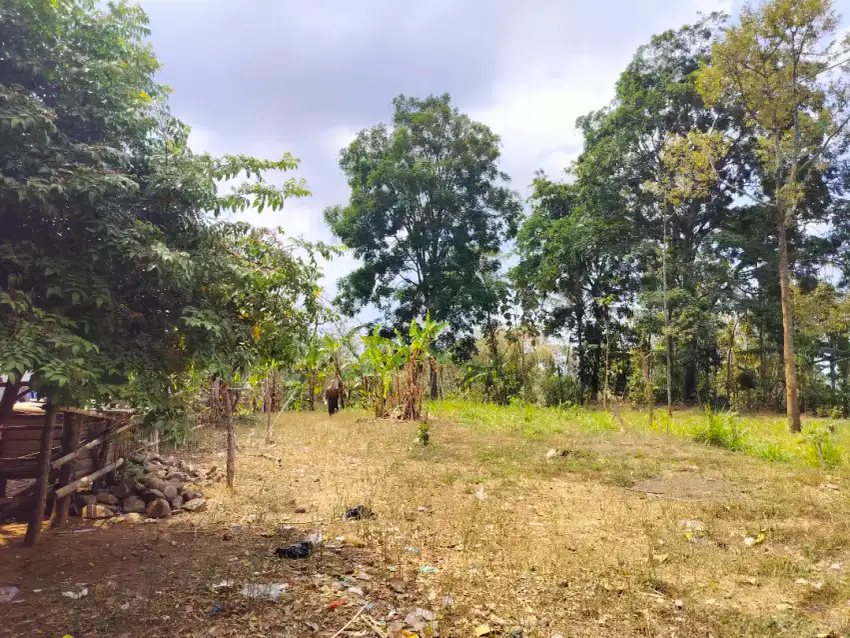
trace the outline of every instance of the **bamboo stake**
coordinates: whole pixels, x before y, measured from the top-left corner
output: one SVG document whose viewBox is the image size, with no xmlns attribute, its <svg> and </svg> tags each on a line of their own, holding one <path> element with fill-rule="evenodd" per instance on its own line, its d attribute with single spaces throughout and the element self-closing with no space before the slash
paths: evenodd
<svg viewBox="0 0 850 638">
<path fill-rule="evenodd" d="M 83 452 L 91 449 L 103 444 L 114 437 L 132 427 L 132 423 L 125 425 L 109 434 L 96 438 L 82 446 L 73 452 L 62 456 L 51 464 L 52 468 L 56 469 L 77 458 Z"/>
<path fill-rule="evenodd" d="M 55 494 L 58 499 L 68 495 L 89 484 L 95 480 L 121 466 L 124 462 L 123 458 L 116 461 L 105 466 L 99 470 L 89 475 L 75 481 L 57 490 Z"/>
</svg>

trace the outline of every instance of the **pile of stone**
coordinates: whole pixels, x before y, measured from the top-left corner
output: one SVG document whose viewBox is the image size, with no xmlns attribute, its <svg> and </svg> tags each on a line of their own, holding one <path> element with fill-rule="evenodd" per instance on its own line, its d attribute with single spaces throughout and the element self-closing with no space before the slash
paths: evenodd
<svg viewBox="0 0 850 638">
<path fill-rule="evenodd" d="M 206 510 L 207 502 L 200 487 L 211 482 L 223 480 L 224 472 L 216 467 L 209 469 L 198 468 L 185 461 L 153 454 L 143 454 L 130 457 L 113 485 L 88 493 L 77 492 L 75 499 L 76 511 L 85 518 L 96 519 L 112 518 L 120 513 L 142 515 L 151 519 L 158 519 L 184 512 L 200 512 Z"/>
</svg>

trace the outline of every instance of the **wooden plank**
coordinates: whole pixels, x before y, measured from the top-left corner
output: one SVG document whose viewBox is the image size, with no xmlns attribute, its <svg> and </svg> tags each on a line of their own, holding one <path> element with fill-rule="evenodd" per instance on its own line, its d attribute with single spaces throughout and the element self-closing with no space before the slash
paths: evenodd
<svg viewBox="0 0 850 638">
<path fill-rule="evenodd" d="M 76 458 L 85 451 L 94 449 L 114 439 L 117 435 L 130 428 L 133 424 L 127 424 L 112 432 L 105 436 L 97 438 L 87 443 L 73 452 L 63 456 L 52 463 L 52 468 L 58 468 L 70 461 Z M 99 456 L 103 453 L 98 449 L 95 453 Z"/>
<path fill-rule="evenodd" d="M 62 440 L 62 452 L 66 454 L 73 453 L 79 443 L 79 427 L 84 417 L 78 414 L 69 414 L 66 419 Z M 64 527 L 67 522 L 71 498 L 70 494 L 57 499 L 52 527 L 57 528 Z M 72 483 L 74 467 L 72 463 L 65 463 L 59 470 L 58 484 L 60 488 Z"/>
<path fill-rule="evenodd" d="M 11 425 L 4 425 L 0 430 L 5 433 L 10 432 L 17 432 L 34 431 L 41 432 L 42 426 L 36 422 L 31 423 L 23 423 Z M 62 430 L 62 423 L 53 425 L 54 429 Z"/>
<path fill-rule="evenodd" d="M 34 497 L 27 530 L 24 541 L 25 546 L 34 546 L 38 540 L 41 530 L 49 486 L 51 429 L 55 413 L 52 405 L 48 404 L 45 413 L 45 425 L 40 443 L 40 451 L 38 465 L 38 475 L 36 481 L 36 491 Z"/>
</svg>

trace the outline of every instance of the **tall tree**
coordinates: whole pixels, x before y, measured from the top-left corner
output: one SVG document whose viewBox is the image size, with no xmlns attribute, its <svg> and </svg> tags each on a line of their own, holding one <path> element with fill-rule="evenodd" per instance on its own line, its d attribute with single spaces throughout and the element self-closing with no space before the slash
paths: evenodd
<svg viewBox="0 0 850 638">
<path fill-rule="evenodd" d="M 294 169 L 299 162 L 287 154 L 277 162 L 241 156 L 214 157 L 192 153 L 187 144 L 189 128 L 169 115 L 166 89 L 152 79 L 159 65 L 147 42 L 147 19 L 142 9 L 120 1 L 104 6 L 91 0 L 0 0 L 0 171 L 0 374 L 9 374 L 15 384 L 26 371 L 33 371 L 31 385 L 43 395 L 75 405 L 127 396 L 151 417 L 169 406 L 174 375 L 186 369 L 196 356 L 185 337 L 185 311 L 229 271 L 204 268 L 214 256 L 209 244 L 218 231 L 211 223 L 217 213 L 248 208 L 281 208 L 284 198 L 305 193 L 301 182 L 292 179 L 279 188 L 263 180 L 264 172 Z M 219 192 L 218 183 L 241 175 L 248 181 L 228 192 Z M 5 393 L 0 420 L 9 408 Z"/>
<path fill-rule="evenodd" d="M 707 103 L 733 102 L 744 110 L 747 124 L 757 139 L 756 155 L 761 171 L 761 181 L 753 187 L 736 189 L 772 213 L 776 229 L 783 329 L 783 346 L 787 414 L 790 431 L 797 432 L 801 429 L 797 382 L 792 305 L 791 256 L 789 236 L 813 201 L 806 197 L 820 180 L 830 161 L 839 157 L 847 147 L 847 125 L 850 120 L 850 88 L 844 76 L 848 69 L 849 41 L 835 39 L 838 22 L 830 0 L 771 0 L 756 8 L 744 7 L 738 24 L 725 29 L 722 38 L 713 46 L 711 63 L 698 72 L 698 88 Z"/>
<path fill-rule="evenodd" d="M 334 234 L 364 263 L 340 281 L 342 307 L 350 313 L 370 303 L 381 307 L 399 328 L 429 312 L 435 321 L 449 321 L 454 331 L 468 331 L 490 299 L 486 279 L 500 268 L 498 256 L 502 244 L 514 234 L 521 207 L 516 194 L 505 186 L 509 178 L 498 169 L 499 139 L 487 126 L 474 121 L 453 107 L 447 94 L 420 99 L 400 96 L 393 101 L 395 109 L 391 127 L 380 125 L 362 132 L 341 154 L 340 165 L 352 190 L 348 205 L 326 209 L 325 218 Z"/>
</svg>

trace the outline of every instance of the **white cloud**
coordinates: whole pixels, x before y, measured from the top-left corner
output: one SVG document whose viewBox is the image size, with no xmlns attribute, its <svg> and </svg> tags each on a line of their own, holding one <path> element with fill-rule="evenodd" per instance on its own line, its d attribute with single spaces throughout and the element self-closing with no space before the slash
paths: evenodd
<svg viewBox="0 0 850 638">
<path fill-rule="evenodd" d="M 359 131 L 349 127 L 334 127 L 324 132 L 321 137 L 321 144 L 323 153 L 332 158 L 334 162 L 338 161 L 340 151 L 351 143 L 355 138 Z"/>
</svg>

